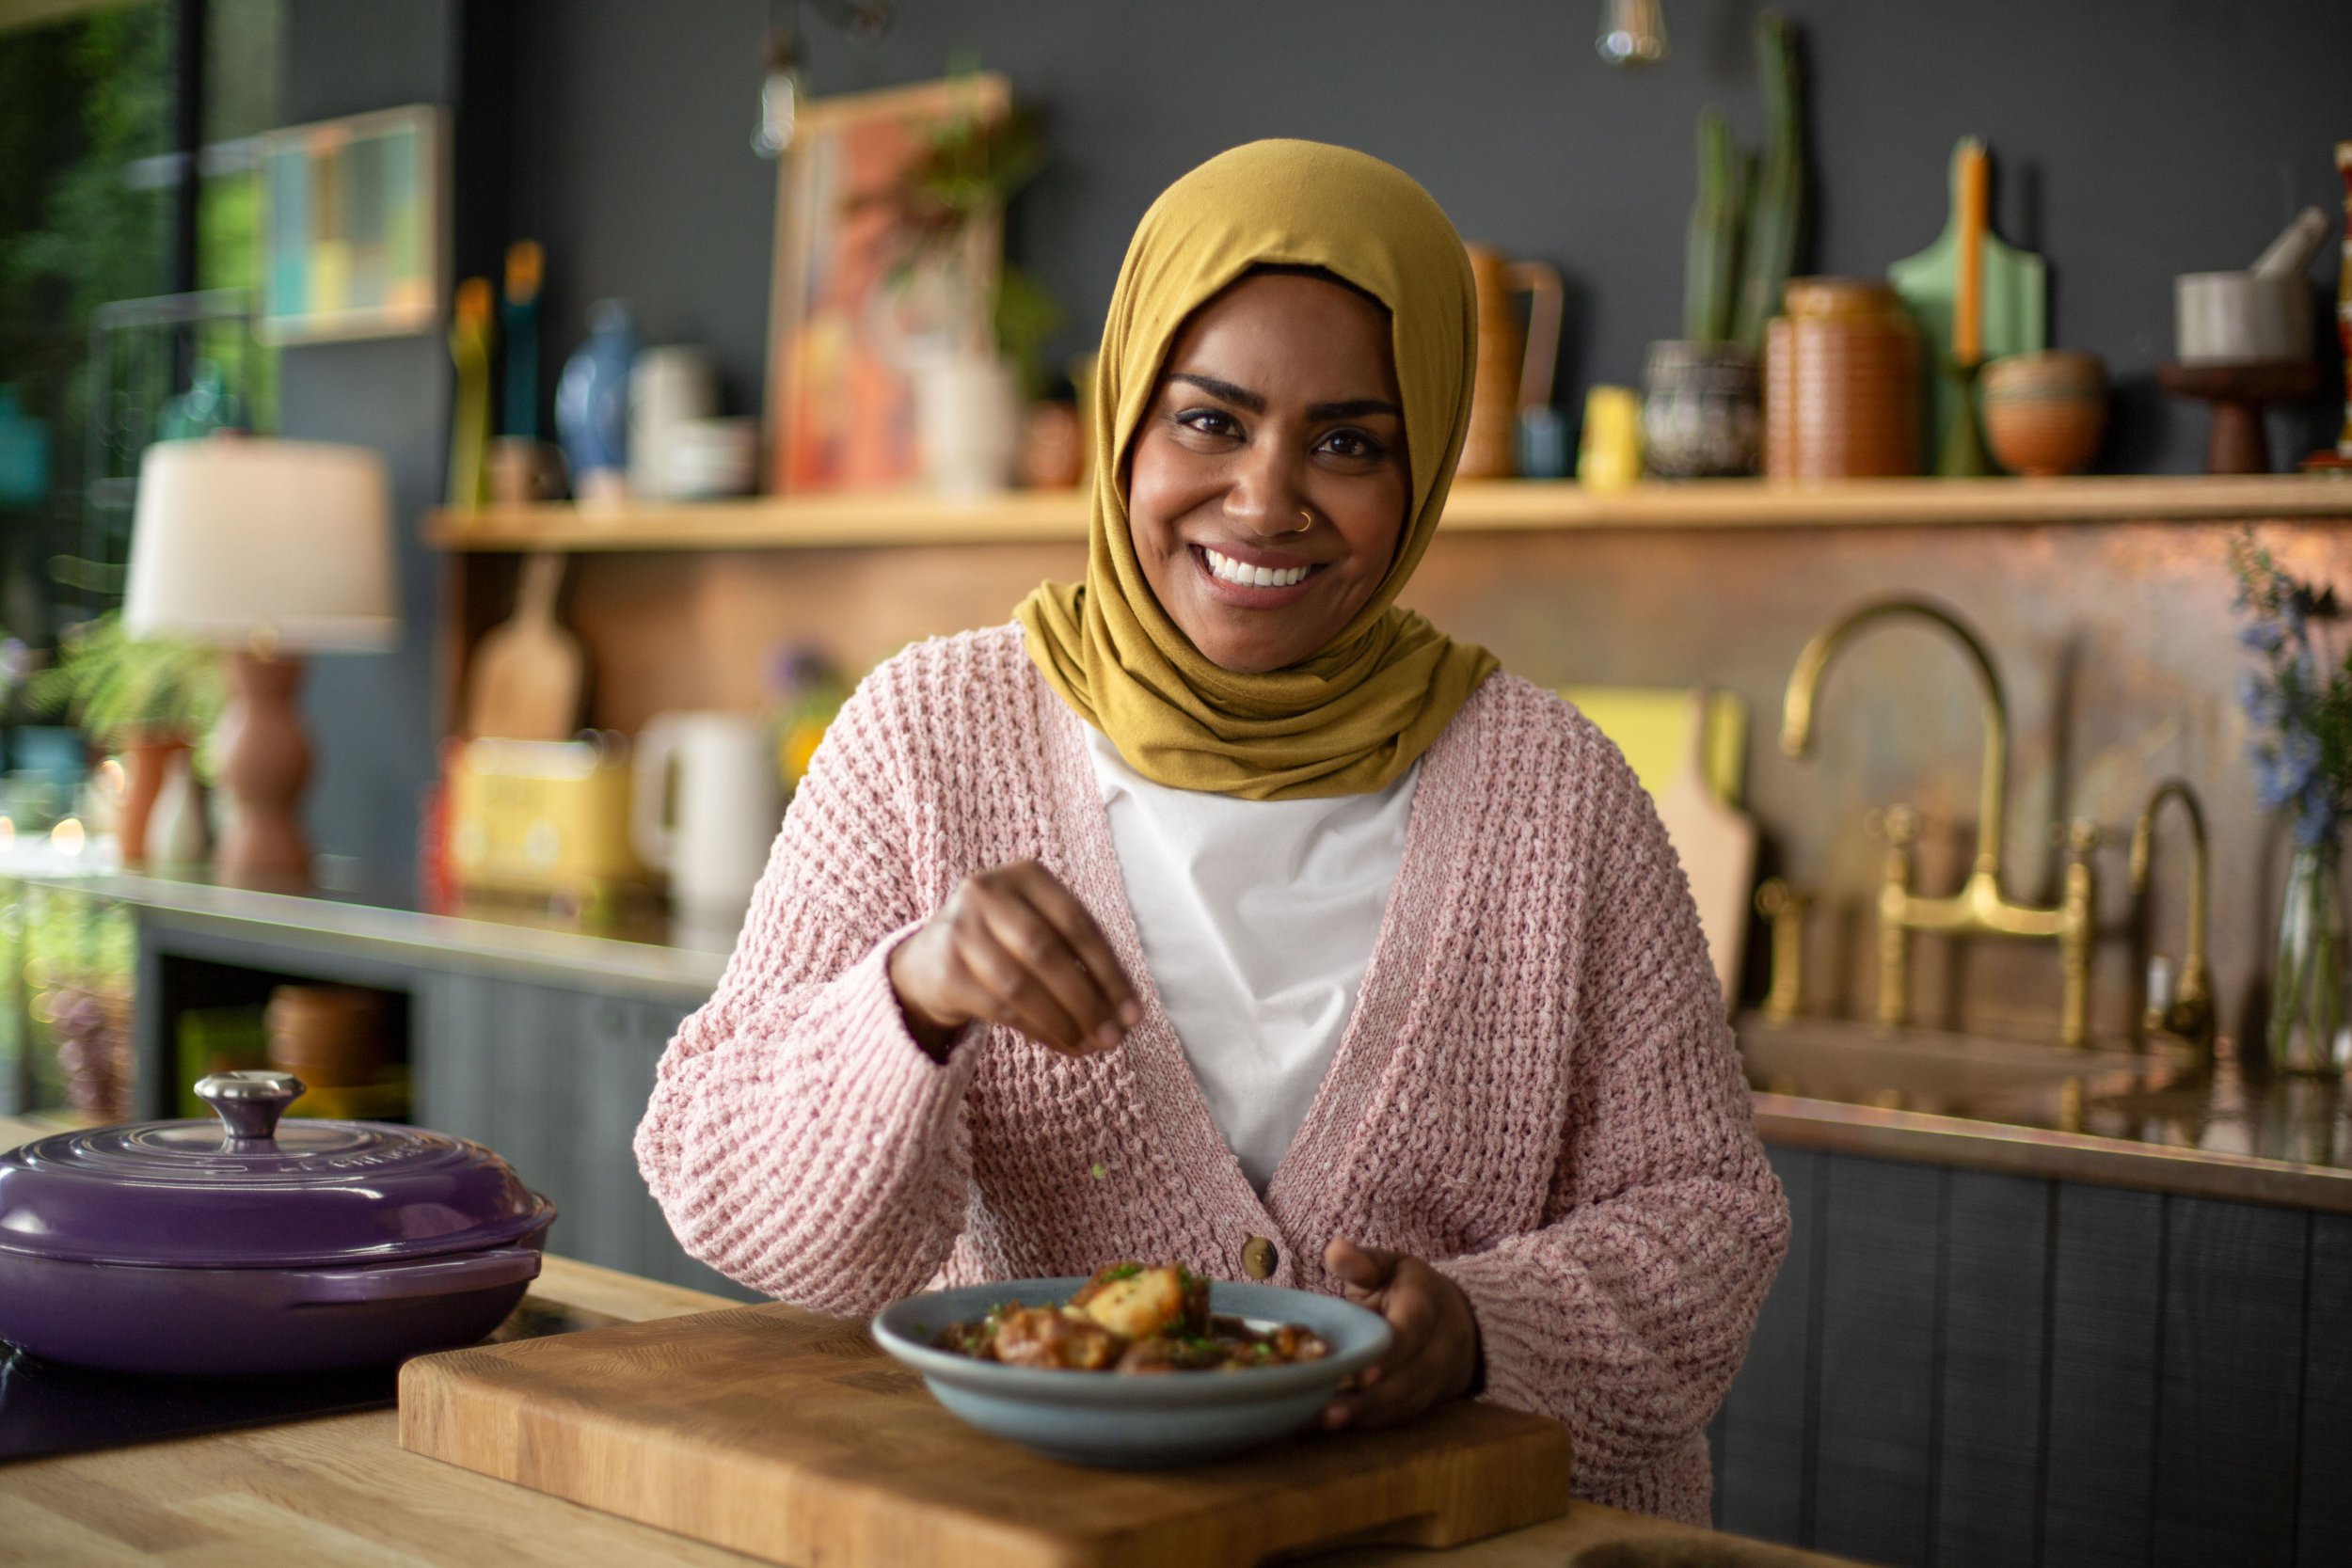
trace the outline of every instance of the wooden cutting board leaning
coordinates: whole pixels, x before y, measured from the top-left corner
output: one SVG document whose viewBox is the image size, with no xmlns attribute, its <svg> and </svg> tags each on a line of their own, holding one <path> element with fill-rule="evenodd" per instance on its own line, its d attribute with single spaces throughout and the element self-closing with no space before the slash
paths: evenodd
<svg viewBox="0 0 2352 1568">
<path fill-rule="evenodd" d="M 1981 144 L 1970 137 L 1956 146 L 1949 168 L 1951 209 L 1946 229 L 1925 250 L 1890 264 L 1887 278 L 1921 330 L 1927 445 L 1921 450 L 1933 455 L 1949 420 L 1955 384 L 1936 368 L 1951 352 L 1962 266 L 1963 168 L 1973 149 L 1981 157 Z M 1980 359 L 1987 361 L 2006 356 L 2037 352 L 2047 347 L 2047 271 L 2043 257 L 2003 241 L 1987 228 L 1980 240 Z"/>
<path fill-rule="evenodd" d="M 991 1568 L 1244 1568 L 1271 1557 L 1347 1543 L 1453 1545 L 1562 1515 L 1569 1504 L 1570 1442 L 1557 1423 L 1489 1404 L 1457 1403 L 1396 1431 L 1303 1436 L 1216 1464 L 1156 1472 L 1098 1470 L 1062 1465 L 970 1429 L 941 1408 L 915 1376 L 875 1348 L 863 1324 L 771 1304 L 415 1358 L 400 1373 L 400 1442 L 406 1449 L 776 1563 L 864 1568 L 926 1561 Z"/>
<path fill-rule="evenodd" d="M 523 561 L 514 616 L 484 635 L 475 651 L 464 718 L 468 737 L 555 741 L 570 739 L 578 729 L 584 685 L 584 656 L 577 639 L 556 622 L 555 610 L 566 558 L 558 552 L 532 554 Z"/>
<path fill-rule="evenodd" d="M 1704 689 L 1572 687 L 1560 691 L 1615 743 L 1654 801 L 1683 867 L 1706 936 L 1713 967 L 1727 1002 L 1735 991 L 1744 949 L 1756 846 L 1756 823 L 1738 809 L 1747 721 L 1746 706 L 1736 694 Z"/>
</svg>

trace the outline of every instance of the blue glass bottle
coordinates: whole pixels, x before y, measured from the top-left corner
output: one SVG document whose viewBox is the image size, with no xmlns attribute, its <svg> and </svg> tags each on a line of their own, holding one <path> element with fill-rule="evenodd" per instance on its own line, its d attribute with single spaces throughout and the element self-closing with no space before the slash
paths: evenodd
<svg viewBox="0 0 2352 1568">
<path fill-rule="evenodd" d="M 575 495 L 582 499 L 626 493 L 628 386 L 638 343 L 628 306 L 619 300 L 603 300 L 590 310 L 590 336 L 568 359 L 559 382 L 555 406 L 557 433 L 568 465 Z"/>
</svg>

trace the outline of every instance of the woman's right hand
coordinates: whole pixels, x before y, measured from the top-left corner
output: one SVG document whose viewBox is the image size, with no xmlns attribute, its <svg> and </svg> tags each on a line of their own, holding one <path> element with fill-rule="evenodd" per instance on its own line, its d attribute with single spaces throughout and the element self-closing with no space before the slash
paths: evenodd
<svg viewBox="0 0 2352 1568">
<path fill-rule="evenodd" d="M 957 1032 L 975 1020 L 1005 1024 L 1057 1051 L 1080 1057 L 1115 1047 L 1141 1018 L 1140 1004 L 1101 929 L 1084 906 L 1050 872 L 1034 861 L 1020 861 L 965 878 L 933 917 L 898 946 L 888 960 L 887 972 L 912 1035 L 930 1055 L 943 1062 Z"/>
</svg>

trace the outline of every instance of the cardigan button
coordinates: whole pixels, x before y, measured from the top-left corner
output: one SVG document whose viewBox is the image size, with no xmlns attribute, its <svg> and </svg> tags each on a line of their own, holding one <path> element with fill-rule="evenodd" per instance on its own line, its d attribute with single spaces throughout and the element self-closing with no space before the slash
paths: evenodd
<svg viewBox="0 0 2352 1568">
<path fill-rule="evenodd" d="M 1244 1243 L 1241 1256 L 1244 1272 L 1253 1281 L 1266 1281 L 1276 1273 L 1279 1256 L 1275 1245 L 1267 1237 L 1252 1234 Z"/>
</svg>

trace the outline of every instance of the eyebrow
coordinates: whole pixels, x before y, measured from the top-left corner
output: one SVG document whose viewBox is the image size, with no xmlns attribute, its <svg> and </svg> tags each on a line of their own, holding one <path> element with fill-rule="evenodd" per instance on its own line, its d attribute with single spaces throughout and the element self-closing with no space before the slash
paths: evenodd
<svg viewBox="0 0 2352 1568">
<path fill-rule="evenodd" d="M 1192 372 L 1177 372 L 1169 373 L 1169 380 L 1192 384 L 1223 401 L 1256 414 L 1264 412 L 1267 401 L 1260 394 L 1219 378 Z M 1360 418 L 1375 415 L 1402 416 L 1397 404 L 1383 399 L 1372 398 L 1339 401 L 1311 405 L 1306 414 L 1312 420 Z"/>
</svg>

